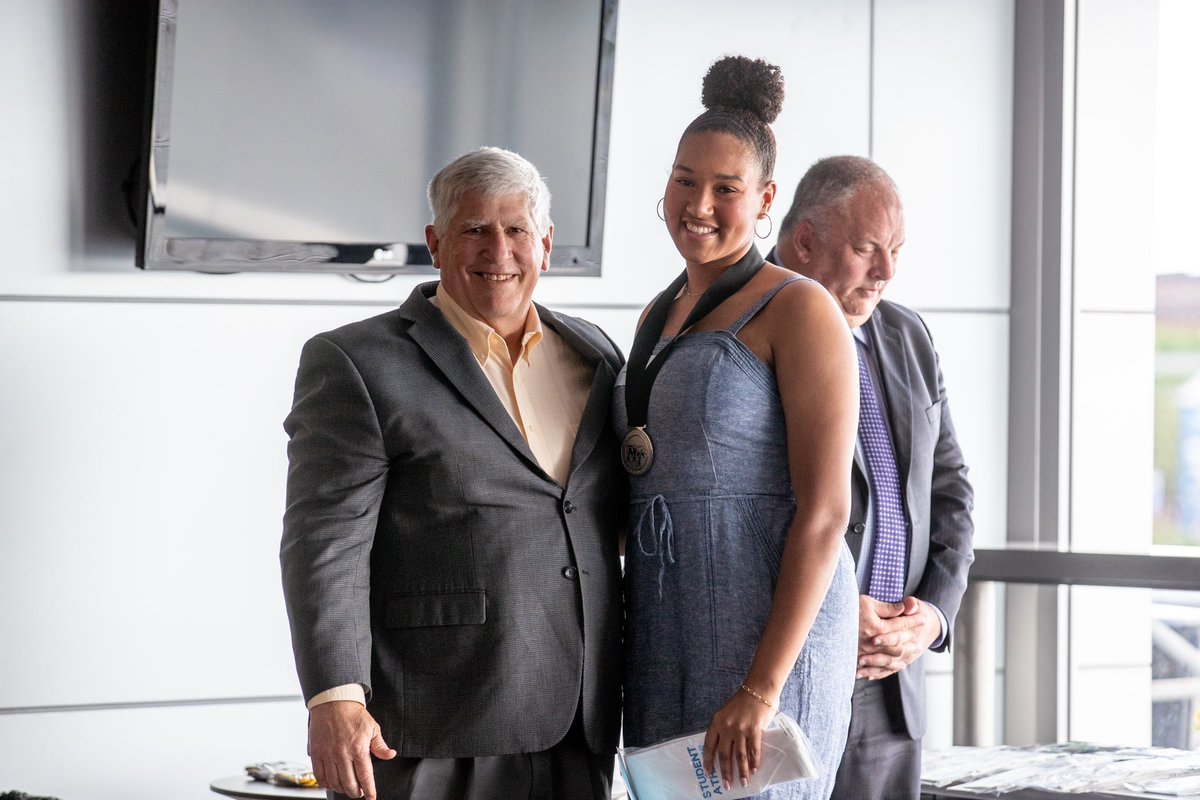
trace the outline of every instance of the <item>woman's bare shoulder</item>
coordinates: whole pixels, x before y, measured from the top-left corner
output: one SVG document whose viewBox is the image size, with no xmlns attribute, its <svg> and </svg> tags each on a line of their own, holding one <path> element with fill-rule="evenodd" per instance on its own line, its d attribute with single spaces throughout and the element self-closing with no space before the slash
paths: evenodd
<svg viewBox="0 0 1200 800">
<path fill-rule="evenodd" d="M 764 322 L 769 322 L 772 327 L 779 326 L 789 331 L 830 329 L 837 330 L 847 325 L 830 293 L 819 283 L 780 267 L 776 267 L 776 284 L 797 277 L 779 289 L 764 310 Z"/>
</svg>

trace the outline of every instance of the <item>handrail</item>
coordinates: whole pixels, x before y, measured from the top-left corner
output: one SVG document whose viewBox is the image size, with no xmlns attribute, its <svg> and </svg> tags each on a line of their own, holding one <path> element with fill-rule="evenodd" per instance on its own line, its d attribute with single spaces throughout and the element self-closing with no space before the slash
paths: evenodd
<svg viewBox="0 0 1200 800">
<path fill-rule="evenodd" d="M 1198 557 L 1127 554 L 1088 553 L 1016 549 L 977 549 L 969 575 L 970 583 L 989 582 L 1059 585 L 1079 585 L 1200 591 L 1200 547 Z"/>
</svg>

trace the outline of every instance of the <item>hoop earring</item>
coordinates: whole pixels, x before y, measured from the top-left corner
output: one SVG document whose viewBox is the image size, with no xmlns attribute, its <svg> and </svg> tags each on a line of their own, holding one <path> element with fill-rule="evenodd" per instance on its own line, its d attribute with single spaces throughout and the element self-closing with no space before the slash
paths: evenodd
<svg viewBox="0 0 1200 800">
<path fill-rule="evenodd" d="M 666 220 L 664 211 L 665 195 L 662 199 L 661 197 L 656 207 L 656 212 L 659 219 L 665 222 Z"/>
<path fill-rule="evenodd" d="M 754 228 L 755 236 L 760 239 L 765 239 L 770 236 L 773 230 L 773 221 L 769 215 L 770 214 L 765 214 L 757 220 L 756 220 Z M 759 234 L 757 226 L 759 221 L 764 218 L 768 220 L 769 226 L 768 230 L 766 234 Z"/>
</svg>

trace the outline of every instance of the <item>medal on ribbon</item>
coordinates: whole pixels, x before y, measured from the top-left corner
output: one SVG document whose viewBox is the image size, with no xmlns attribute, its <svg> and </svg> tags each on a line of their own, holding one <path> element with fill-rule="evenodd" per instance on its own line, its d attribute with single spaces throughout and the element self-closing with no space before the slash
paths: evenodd
<svg viewBox="0 0 1200 800">
<path fill-rule="evenodd" d="M 661 338 L 671 306 L 688 281 L 686 269 L 657 297 L 636 335 L 627 366 L 625 393 L 626 409 L 629 427 L 620 447 L 620 461 L 629 474 L 636 477 L 646 474 L 652 467 L 654 459 L 653 443 L 647 428 L 650 393 L 654 382 L 673 346 L 686 331 L 747 284 L 766 263 L 752 243 L 749 250 L 739 261 L 727 268 L 702 295 L 680 328 L 680 333 L 655 353 L 654 348 Z"/>
<path fill-rule="evenodd" d="M 621 444 L 621 458 L 622 464 L 628 473 L 634 476 L 640 476 L 648 472 L 653 462 L 654 454 L 652 442 L 644 427 L 639 426 L 630 429 Z"/>
</svg>

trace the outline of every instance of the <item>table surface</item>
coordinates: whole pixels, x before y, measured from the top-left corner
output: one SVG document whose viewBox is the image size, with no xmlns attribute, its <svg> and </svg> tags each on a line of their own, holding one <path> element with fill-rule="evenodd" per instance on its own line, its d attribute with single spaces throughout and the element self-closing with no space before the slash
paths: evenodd
<svg viewBox="0 0 1200 800">
<path fill-rule="evenodd" d="M 927 784 L 921 784 L 921 800 L 983 800 L 987 798 L 1002 798 L 1002 800 L 1060 800 L 1064 798 L 1078 798 L 1078 800 L 1125 800 L 1133 798 L 1145 798 L 1147 795 L 1099 793 L 1068 794 L 1032 789 L 1023 789 L 990 795 L 970 792 L 957 791 L 953 789 L 934 787 Z M 1155 797 L 1169 800 L 1164 796 L 1156 795 Z M 1178 798 L 1178 800 L 1190 800 L 1187 798 Z"/>
<path fill-rule="evenodd" d="M 210 789 L 214 792 L 237 798 L 265 798 L 278 800 L 280 798 L 302 798 L 306 800 L 324 800 L 326 794 L 324 789 L 282 786 L 255 780 L 243 774 L 214 780 L 210 784 Z"/>
<path fill-rule="evenodd" d="M 210 783 L 210 789 L 214 792 L 231 797 L 242 798 L 276 800 L 280 798 L 294 798 L 304 800 L 323 800 L 326 796 L 325 790 L 320 788 L 287 787 L 254 780 L 244 774 L 217 779 Z M 624 783 L 619 774 L 614 774 L 612 800 L 627 800 L 628 796 Z"/>
<path fill-rule="evenodd" d="M 1022 789 L 998 794 L 981 794 L 977 792 L 964 792 L 922 784 L 921 791 L 921 800 L 985 800 L 997 798 L 1004 800 L 1063 800 L 1068 797 L 1074 800 L 1200 800 L 1197 795 L 1173 796 L 1157 794 L 1143 794 L 1128 792 L 1109 793 L 1105 792 L 1064 793 L 1033 789 Z"/>
</svg>

